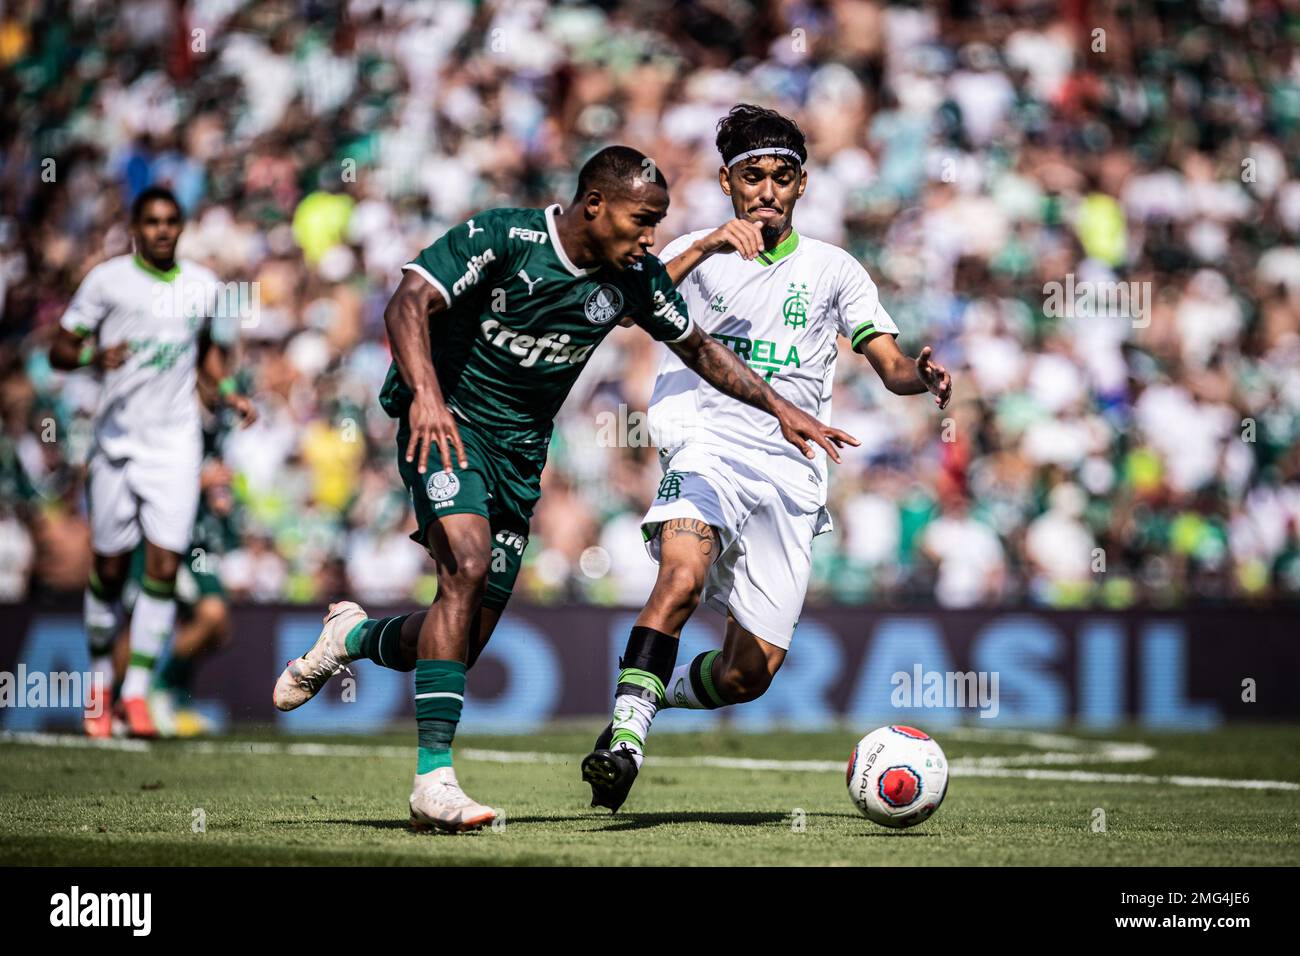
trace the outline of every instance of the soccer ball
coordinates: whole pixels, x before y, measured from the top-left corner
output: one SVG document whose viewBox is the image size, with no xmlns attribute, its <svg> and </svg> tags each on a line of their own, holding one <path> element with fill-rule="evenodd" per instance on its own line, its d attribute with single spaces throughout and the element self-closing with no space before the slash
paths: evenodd
<svg viewBox="0 0 1300 956">
<path fill-rule="evenodd" d="M 875 823 L 892 828 L 904 828 L 918 824 L 932 815 L 944 799 L 948 784 L 948 767 L 946 757 L 937 742 L 921 730 L 901 725 L 890 725 L 873 731 L 861 739 L 854 749 L 847 766 L 846 781 L 850 797 L 860 812 Z"/>
</svg>

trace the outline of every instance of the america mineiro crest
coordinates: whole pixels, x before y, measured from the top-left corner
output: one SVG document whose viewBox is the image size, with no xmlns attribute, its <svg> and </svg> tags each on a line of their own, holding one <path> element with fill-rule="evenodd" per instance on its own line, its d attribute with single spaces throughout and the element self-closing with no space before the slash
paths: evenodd
<svg viewBox="0 0 1300 956">
<path fill-rule="evenodd" d="M 788 287 L 788 295 L 782 306 L 782 311 L 785 324 L 793 328 L 799 328 L 807 326 L 807 309 L 810 299 L 810 295 L 807 284 L 791 282 Z"/>
<path fill-rule="evenodd" d="M 664 476 L 660 483 L 657 493 L 657 498 L 664 500 L 674 500 L 680 497 L 682 476 L 679 472 L 669 471 Z"/>
</svg>

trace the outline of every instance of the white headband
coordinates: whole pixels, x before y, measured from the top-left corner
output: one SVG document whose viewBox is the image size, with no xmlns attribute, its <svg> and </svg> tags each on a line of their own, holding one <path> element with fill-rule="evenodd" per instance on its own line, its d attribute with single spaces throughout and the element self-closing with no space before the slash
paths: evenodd
<svg viewBox="0 0 1300 956">
<path fill-rule="evenodd" d="M 746 159 L 758 156 L 769 155 L 778 155 L 792 158 L 796 164 L 801 164 L 802 161 L 798 153 L 791 149 L 779 147 L 766 147 L 743 152 L 731 158 L 726 164 L 729 168 Z"/>
</svg>

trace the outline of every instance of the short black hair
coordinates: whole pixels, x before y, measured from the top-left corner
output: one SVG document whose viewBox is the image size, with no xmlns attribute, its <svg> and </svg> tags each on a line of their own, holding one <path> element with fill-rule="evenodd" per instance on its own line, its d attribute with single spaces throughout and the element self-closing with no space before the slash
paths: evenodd
<svg viewBox="0 0 1300 956">
<path fill-rule="evenodd" d="M 147 204 L 157 199 L 171 203 L 176 209 L 179 217 L 183 218 L 183 209 L 171 190 L 162 186 L 150 186 L 141 191 L 132 202 L 130 212 L 130 222 L 134 224 L 139 222 Z"/>
<path fill-rule="evenodd" d="M 578 204 L 589 190 L 596 189 L 608 196 L 616 196 L 627 190 L 630 181 L 639 177 L 648 182 L 652 181 L 668 190 L 668 181 L 656 163 L 637 149 L 621 145 L 602 148 L 586 162 L 580 171 L 573 203 Z"/>
<path fill-rule="evenodd" d="M 716 145 L 725 165 L 729 166 L 733 158 L 748 151 L 765 148 L 785 148 L 797 154 L 801 166 L 807 161 L 806 136 L 794 121 L 773 110 L 750 104 L 743 103 L 735 106 L 717 124 Z"/>
</svg>

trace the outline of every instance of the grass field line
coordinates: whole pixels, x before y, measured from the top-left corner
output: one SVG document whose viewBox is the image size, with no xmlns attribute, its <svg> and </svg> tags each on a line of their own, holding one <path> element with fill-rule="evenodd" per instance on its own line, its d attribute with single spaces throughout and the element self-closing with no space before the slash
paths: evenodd
<svg viewBox="0 0 1300 956">
<path fill-rule="evenodd" d="M 1010 778 L 1086 783 L 1146 784 L 1169 786 L 1292 791 L 1300 790 L 1298 782 L 1033 768 L 1022 765 L 1031 763 L 1134 762 L 1151 759 L 1157 751 L 1143 744 L 1091 741 L 1048 734 L 1021 735 L 1022 742 L 1054 746 L 1091 746 L 1097 749 L 1089 752 L 1059 751 L 956 759 L 949 763 L 952 774 L 961 777 Z M 122 739 L 92 739 L 77 735 L 0 731 L 0 743 L 56 748 L 109 750 L 119 752 L 146 753 L 158 746 L 199 755 L 235 755 L 410 759 L 410 746 L 341 744 L 313 742 L 166 741 L 160 745 L 149 741 Z M 844 772 L 845 763 L 837 760 L 788 760 L 701 755 L 688 757 L 657 756 L 648 758 L 648 768 L 708 768 L 768 772 Z M 580 755 L 529 751 L 508 751 L 468 747 L 457 749 L 457 756 L 464 760 L 498 763 L 573 765 Z M 1017 732 L 995 734 L 1005 742 Z M 979 738 L 987 741 L 990 735 L 982 732 Z"/>
</svg>

